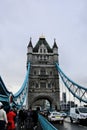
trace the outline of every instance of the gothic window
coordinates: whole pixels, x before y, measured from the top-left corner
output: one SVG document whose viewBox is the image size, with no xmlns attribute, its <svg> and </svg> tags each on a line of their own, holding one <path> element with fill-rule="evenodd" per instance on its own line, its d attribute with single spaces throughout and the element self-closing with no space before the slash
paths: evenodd
<svg viewBox="0 0 87 130">
<path fill-rule="evenodd" d="M 47 54 L 47 59 L 49 59 L 49 56 Z"/>
<path fill-rule="evenodd" d="M 50 75 L 52 75 L 52 71 L 50 71 Z"/>
<path fill-rule="evenodd" d="M 51 85 L 52 84 L 48 83 L 48 88 L 51 88 Z"/>
<path fill-rule="evenodd" d="M 38 88 L 38 83 L 36 83 L 36 88 Z"/>
<path fill-rule="evenodd" d="M 42 55 L 40 55 L 40 60 L 42 60 Z"/>
<path fill-rule="evenodd" d="M 42 75 L 46 75 L 46 71 L 43 67 L 40 71 L 41 76 Z"/>
<path fill-rule="evenodd" d="M 30 82 L 30 87 L 34 86 L 34 82 L 32 82 L 34 81 Z"/>
<path fill-rule="evenodd" d="M 52 83 L 52 88 L 54 85 L 54 83 Z"/>
<path fill-rule="evenodd" d="M 40 50 L 40 53 L 42 53 L 42 47 Z"/>
<path fill-rule="evenodd" d="M 33 85 L 34 87 L 34 83 L 33 81 Z"/>
<path fill-rule="evenodd" d="M 34 75 L 36 75 L 36 70 L 34 70 Z"/>
<path fill-rule="evenodd" d="M 46 60 L 46 54 L 44 57 L 44 60 Z"/>
<path fill-rule="evenodd" d="M 44 53 L 46 53 L 46 49 L 44 49 Z"/>
<path fill-rule="evenodd" d="M 45 82 L 41 82 L 40 85 L 41 88 L 46 88 L 46 83 Z"/>
</svg>

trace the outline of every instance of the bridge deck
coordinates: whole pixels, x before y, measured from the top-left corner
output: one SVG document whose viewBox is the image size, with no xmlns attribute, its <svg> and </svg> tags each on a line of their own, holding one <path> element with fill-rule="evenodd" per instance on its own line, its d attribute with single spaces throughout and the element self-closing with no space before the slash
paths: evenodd
<svg viewBox="0 0 87 130">
<path fill-rule="evenodd" d="M 33 128 L 34 127 L 28 128 L 24 127 L 26 126 L 21 127 L 18 123 L 16 129 L 17 130 L 42 130 L 40 123 L 38 121 L 38 124 L 36 128 L 35 127 Z"/>
</svg>

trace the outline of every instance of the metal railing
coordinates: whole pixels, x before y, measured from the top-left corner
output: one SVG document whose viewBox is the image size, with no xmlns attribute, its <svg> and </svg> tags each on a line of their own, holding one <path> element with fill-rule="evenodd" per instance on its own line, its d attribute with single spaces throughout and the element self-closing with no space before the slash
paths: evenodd
<svg viewBox="0 0 87 130">
<path fill-rule="evenodd" d="M 43 130 L 59 130 L 53 126 L 49 121 L 39 114 L 38 115 L 38 119 L 40 123 Z"/>
</svg>

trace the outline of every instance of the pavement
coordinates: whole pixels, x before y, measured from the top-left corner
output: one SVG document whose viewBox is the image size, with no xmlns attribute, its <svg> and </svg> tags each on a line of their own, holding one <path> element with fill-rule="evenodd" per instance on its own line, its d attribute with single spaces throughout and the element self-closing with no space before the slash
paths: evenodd
<svg viewBox="0 0 87 130">
<path fill-rule="evenodd" d="M 24 127 L 26 126 L 20 126 L 17 124 L 16 130 L 42 130 L 40 123 L 38 122 L 37 126 L 33 127 L 32 126 L 29 128 Z"/>
</svg>

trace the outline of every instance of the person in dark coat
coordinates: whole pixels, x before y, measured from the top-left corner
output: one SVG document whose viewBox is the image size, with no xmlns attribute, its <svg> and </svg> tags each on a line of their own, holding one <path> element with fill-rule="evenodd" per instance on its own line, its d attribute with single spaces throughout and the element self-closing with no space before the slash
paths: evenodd
<svg viewBox="0 0 87 130">
<path fill-rule="evenodd" d="M 24 127 L 24 122 L 25 118 L 24 111 L 21 109 L 19 112 L 18 119 L 19 117 L 19 122 L 21 126 L 21 128 Z"/>
<path fill-rule="evenodd" d="M 33 119 L 32 115 L 33 117 L 33 112 L 31 106 L 27 111 L 27 117 L 25 122 L 26 128 L 32 130 L 33 128 Z"/>
<path fill-rule="evenodd" d="M 38 120 L 38 114 L 36 110 L 33 110 L 33 115 L 32 115 L 34 126 L 34 127 L 37 126 Z"/>
</svg>

